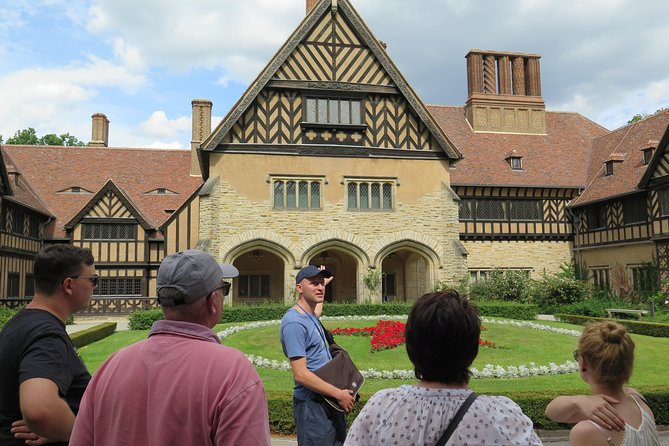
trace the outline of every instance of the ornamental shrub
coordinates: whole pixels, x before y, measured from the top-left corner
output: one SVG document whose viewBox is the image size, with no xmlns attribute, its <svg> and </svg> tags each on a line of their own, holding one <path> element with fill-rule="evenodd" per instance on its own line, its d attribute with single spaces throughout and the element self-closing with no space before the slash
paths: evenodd
<svg viewBox="0 0 669 446">
<path fill-rule="evenodd" d="M 591 296 L 591 287 L 589 283 L 564 275 L 546 275 L 540 280 L 534 282 L 531 293 L 533 302 L 537 304 L 542 311 L 550 312 L 555 310 L 556 307 L 567 304 L 572 304 L 585 301 Z"/>
<path fill-rule="evenodd" d="M 115 332 L 117 326 L 117 322 L 105 322 L 87 329 L 76 332 L 70 335 L 70 337 L 75 347 L 79 348 L 109 336 Z"/>
<path fill-rule="evenodd" d="M 665 324 L 650 322 L 645 322 L 636 320 L 622 319 L 617 319 L 598 317 L 584 316 L 569 314 L 555 314 L 555 318 L 560 321 L 575 324 L 584 325 L 590 322 L 594 322 L 606 320 L 614 320 L 624 326 L 631 333 L 656 337 L 669 337 L 669 324 Z"/>
<path fill-rule="evenodd" d="M 505 271 L 497 270 L 492 270 L 485 281 L 481 281 L 470 285 L 469 290 L 469 297 L 474 301 L 483 301 L 498 300 L 520 302 L 527 302 L 530 295 L 531 282 L 526 272 L 522 271 L 509 270 Z"/>
<path fill-rule="evenodd" d="M 373 304 L 369 303 L 361 304 L 329 303 L 325 304 L 324 316 L 381 316 L 408 315 L 413 304 L 409 302 L 399 303 Z M 280 303 L 263 303 L 265 304 L 224 306 L 220 323 L 246 322 L 268 320 L 280 320 L 290 306 Z M 478 307 L 480 316 L 499 317 L 526 320 L 535 320 L 539 310 L 536 305 L 502 301 L 481 301 L 472 303 Z M 134 311 L 129 317 L 129 330 L 149 330 L 154 322 L 163 318 L 162 311 L 158 309 Z"/>
</svg>

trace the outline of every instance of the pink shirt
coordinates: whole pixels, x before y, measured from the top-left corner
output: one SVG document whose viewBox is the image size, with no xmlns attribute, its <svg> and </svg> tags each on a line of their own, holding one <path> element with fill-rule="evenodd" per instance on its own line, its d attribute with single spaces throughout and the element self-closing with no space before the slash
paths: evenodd
<svg viewBox="0 0 669 446">
<path fill-rule="evenodd" d="M 142 445 L 166 446 L 239 445 L 259 446 L 270 445 L 268 407 L 262 383 L 254 368 L 240 351 L 223 346 L 214 332 L 202 325 L 173 321 L 158 321 L 153 326 L 148 339 L 120 350 L 106 360 L 94 375 L 83 397 L 70 442 L 70 446 L 89 445 L 103 446 Z"/>
</svg>

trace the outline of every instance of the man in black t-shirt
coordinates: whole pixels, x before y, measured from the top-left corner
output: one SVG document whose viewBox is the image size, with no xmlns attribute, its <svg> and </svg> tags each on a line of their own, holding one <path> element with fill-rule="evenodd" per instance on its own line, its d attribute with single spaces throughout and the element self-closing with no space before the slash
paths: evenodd
<svg viewBox="0 0 669 446">
<path fill-rule="evenodd" d="M 0 333 L 0 445 L 25 445 L 27 439 L 33 444 L 48 444 L 67 445 L 81 398 L 91 377 L 78 355 L 65 329 L 65 322 L 70 316 L 88 305 L 99 278 L 95 271 L 91 251 L 65 244 L 48 246 L 38 253 L 34 266 L 35 296 L 29 304 L 8 322 Z"/>
</svg>

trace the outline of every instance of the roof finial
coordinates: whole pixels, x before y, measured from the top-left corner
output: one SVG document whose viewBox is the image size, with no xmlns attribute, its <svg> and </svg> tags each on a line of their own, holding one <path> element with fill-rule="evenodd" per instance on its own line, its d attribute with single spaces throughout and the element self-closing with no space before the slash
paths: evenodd
<svg viewBox="0 0 669 446">
<path fill-rule="evenodd" d="M 332 12 L 333 16 L 337 14 L 338 12 L 338 1 L 336 0 L 332 0 Z"/>
</svg>

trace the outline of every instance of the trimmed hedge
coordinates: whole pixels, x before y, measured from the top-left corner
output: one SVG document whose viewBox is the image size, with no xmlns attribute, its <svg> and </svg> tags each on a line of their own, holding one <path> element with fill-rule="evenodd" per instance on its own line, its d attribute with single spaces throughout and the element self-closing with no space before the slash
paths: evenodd
<svg viewBox="0 0 669 446">
<path fill-rule="evenodd" d="M 554 314 L 555 318 L 563 322 L 565 322 L 580 325 L 584 325 L 589 322 L 593 322 L 607 320 L 613 320 L 626 327 L 627 330 L 631 333 L 656 337 L 669 337 L 669 325 L 651 322 L 647 322 L 624 319 L 617 319 L 597 317 L 565 314 Z"/>
<path fill-rule="evenodd" d="M 281 319 L 290 306 L 283 304 L 261 304 L 257 305 L 246 305 L 224 306 L 220 323 L 248 322 L 266 320 L 276 320 Z M 325 316 L 388 315 L 407 315 L 412 307 L 412 303 L 384 304 L 346 304 L 328 303 L 325 308 Z M 478 308 L 481 316 L 498 317 L 525 320 L 535 320 L 539 310 L 536 305 L 497 301 L 488 301 L 486 302 L 472 302 Z M 134 311 L 129 317 L 129 330 L 149 330 L 154 322 L 164 318 L 160 309 Z"/>
<path fill-rule="evenodd" d="M 504 395 L 516 402 L 527 416 L 533 421 L 535 429 L 555 430 L 562 429 L 569 429 L 571 425 L 554 422 L 546 418 L 544 414 L 547 404 L 553 399 L 561 394 L 550 391 L 543 392 L 526 392 L 508 393 Z M 286 392 L 268 392 L 267 396 L 269 409 L 270 429 L 273 434 L 295 435 L 295 427 L 292 412 L 292 393 Z M 643 388 L 638 389 L 645 397 L 654 413 L 657 425 L 669 425 L 669 390 L 665 388 Z M 369 394 L 361 394 L 360 400 L 356 404 L 352 412 L 347 415 L 347 424 L 349 427 L 371 395 Z M 476 387 L 474 382 L 472 387 Z"/>
<path fill-rule="evenodd" d="M 109 336 L 116 331 L 117 323 L 115 322 L 105 322 L 90 328 L 76 332 L 70 335 L 70 337 L 75 347 L 79 348 Z"/>
</svg>

